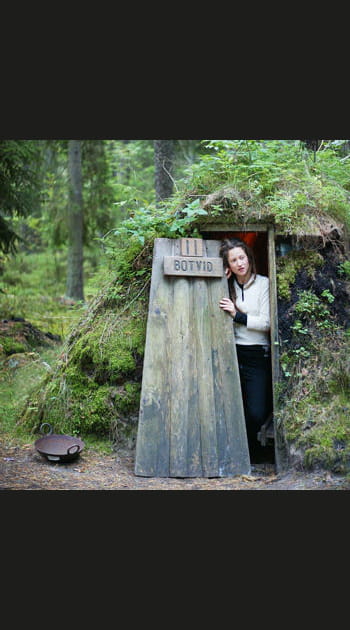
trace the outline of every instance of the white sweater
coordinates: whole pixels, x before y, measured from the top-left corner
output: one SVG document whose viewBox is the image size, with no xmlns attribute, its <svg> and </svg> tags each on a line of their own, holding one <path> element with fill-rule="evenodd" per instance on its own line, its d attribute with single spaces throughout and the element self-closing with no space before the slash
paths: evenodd
<svg viewBox="0 0 350 630">
<path fill-rule="evenodd" d="M 234 328 L 235 340 L 237 344 L 246 345 L 270 345 L 270 314 L 269 291 L 269 279 L 268 277 L 257 274 L 255 280 L 250 279 L 243 287 L 243 293 L 235 278 L 234 283 L 236 294 L 236 306 L 242 312 L 247 314 L 247 326 L 234 322 Z"/>
</svg>

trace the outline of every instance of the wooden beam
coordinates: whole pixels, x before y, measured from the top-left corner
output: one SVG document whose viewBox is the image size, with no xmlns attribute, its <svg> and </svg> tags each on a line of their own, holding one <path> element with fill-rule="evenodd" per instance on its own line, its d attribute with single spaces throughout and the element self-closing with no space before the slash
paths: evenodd
<svg viewBox="0 0 350 630">
<path fill-rule="evenodd" d="M 204 225 L 199 227 L 199 231 L 208 233 L 213 232 L 267 232 L 270 226 L 266 224 L 243 224 L 238 225 L 226 224 L 211 224 L 209 225 Z"/>
<path fill-rule="evenodd" d="M 278 472 L 282 470 L 286 467 L 287 454 L 282 425 L 278 416 L 278 385 L 280 377 L 279 340 L 278 317 L 277 286 L 275 244 L 275 231 L 273 227 L 268 228 L 268 259 L 270 286 L 270 316 L 271 326 L 270 331 L 271 345 L 272 381 L 273 403 L 274 433 L 275 439 L 275 452 L 276 468 Z"/>
</svg>

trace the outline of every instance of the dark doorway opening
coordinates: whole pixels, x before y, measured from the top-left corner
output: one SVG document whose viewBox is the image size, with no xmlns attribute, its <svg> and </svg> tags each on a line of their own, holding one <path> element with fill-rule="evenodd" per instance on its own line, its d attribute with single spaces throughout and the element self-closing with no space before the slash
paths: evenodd
<svg viewBox="0 0 350 630">
<path fill-rule="evenodd" d="M 270 277 L 268 245 L 268 231 L 260 231 L 220 230 L 202 232 L 203 238 L 207 239 L 220 240 L 234 238 L 240 239 L 249 245 L 253 251 L 256 264 L 256 269 L 258 274 Z M 275 465 L 276 461 L 275 456 L 275 435 L 273 419 L 273 389 L 272 368 L 269 383 L 269 394 L 271 401 L 271 410 L 260 430 L 257 435 L 257 440 L 252 448 L 250 448 L 250 454 L 251 464 L 270 464 Z"/>
<path fill-rule="evenodd" d="M 208 239 L 220 240 L 234 238 L 240 239 L 248 244 L 252 248 L 254 255 L 256 264 L 257 272 L 262 275 L 269 276 L 268 251 L 268 236 L 266 231 L 216 231 L 212 232 L 203 232 L 202 234 L 203 238 Z"/>
</svg>

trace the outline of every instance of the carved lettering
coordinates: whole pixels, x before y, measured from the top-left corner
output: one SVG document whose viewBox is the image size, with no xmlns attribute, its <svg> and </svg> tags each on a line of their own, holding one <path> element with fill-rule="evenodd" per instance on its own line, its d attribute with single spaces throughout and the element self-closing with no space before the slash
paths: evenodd
<svg viewBox="0 0 350 630">
<path fill-rule="evenodd" d="M 164 256 L 164 274 L 167 275 L 190 276 L 207 277 L 217 278 L 224 276 L 222 258 L 204 258 L 194 257 L 194 258 L 178 256 Z"/>
</svg>

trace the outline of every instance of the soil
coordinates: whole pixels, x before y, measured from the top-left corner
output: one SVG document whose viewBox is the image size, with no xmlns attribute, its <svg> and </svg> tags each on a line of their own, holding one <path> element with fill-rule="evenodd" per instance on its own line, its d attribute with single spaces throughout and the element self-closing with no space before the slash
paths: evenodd
<svg viewBox="0 0 350 630">
<path fill-rule="evenodd" d="M 214 491 L 237 490 L 350 490 L 350 478 L 335 475 L 327 471 L 316 471 L 310 472 L 292 471 L 277 473 L 274 465 L 270 463 L 256 464 L 252 467 L 251 474 L 233 477 L 209 478 L 159 478 L 141 477 L 134 474 L 135 451 L 120 450 L 108 455 L 102 455 L 90 449 L 84 449 L 74 461 L 58 463 L 50 462 L 36 451 L 34 443 L 21 446 L 7 445 L 3 443 L 0 447 L 0 490 L 6 491 L 17 490 L 71 491 L 76 490 L 137 490 L 146 491 L 189 490 L 193 491 L 206 490 Z"/>
</svg>

